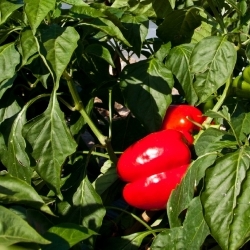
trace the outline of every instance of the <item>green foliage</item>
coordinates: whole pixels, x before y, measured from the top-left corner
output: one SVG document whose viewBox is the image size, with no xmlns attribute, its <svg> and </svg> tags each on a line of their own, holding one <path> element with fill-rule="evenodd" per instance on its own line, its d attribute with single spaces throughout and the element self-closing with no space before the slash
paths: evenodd
<svg viewBox="0 0 250 250">
<path fill-rule="evenodd" d="M 250 231 L 249 227 L 250 209 L 249 195 L 250 181 L 250 150 L 249 146 L 250 126 L 250 105 L 249 86 L 232 86 L 233 80 L 241 75 L 250 62 L 250 6 L 248 0 L 228 1 L 122 0 L 93 1 L 69 0 L 0 0 L 0 215 L 0 249 L 143 249 L 228 250 L 249 249 Z M 214 104 L 205 114 L 206 119 L 200 132 L 196 135 L 192 152 L 192 161 L 181 183 L 172 192 L 164 211 L 147 211 L 150 219 L 141 218 L 143 212 L 126 204 L 122 198 L 123 183 L 117 174 L 116 165 L 120 154 L 131 144 L 152 132 L 160 130 L 165 113 L 170 104 L 186 103 L 200 108 L 212 99 Z M 155 24 L 157 37 L 149 38 L 150 23 Z M 72 5 L 70 9 L 61 9 L 64 3 Z"/>
</svg>

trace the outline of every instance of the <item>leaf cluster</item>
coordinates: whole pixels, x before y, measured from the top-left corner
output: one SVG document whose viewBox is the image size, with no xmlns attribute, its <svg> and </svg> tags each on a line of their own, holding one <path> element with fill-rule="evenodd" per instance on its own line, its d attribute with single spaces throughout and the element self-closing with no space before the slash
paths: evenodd
<svg viewBox="0 0 250 250">
<path fill-rule="evenodd" d="M 0 249 L 138 249 L 220 249 L 227 250 L 248 249 L 250 236 L 249 224 L 250 212 L 249 188 L 250 184 L 250 149 L 249 144 L 250 126 L 249 89 L 232 88 L 232 82 L 250 63 L 250 6 L 247 0 L 234 1 L 210 0 L 105 0 L 0 0 L 0 222 Z M 206 120 L 201 131 L 197 134 L 192 152 L 192 162 L 180 185 L 173 191 L 164 211 L 151 212 L 147 224 L 141 217 L 142 211 L 129 206 L 122 198 L 123 182 L 117 177 L 116 164 L 120 154 L 130 145 L 151 132 L 158 131 L 169 105 L 183 103 L 193 105 L 203 110 Z M 156 28 L 156 36 L 150 38 L 151 24 Z M 69 9 L 61 8 L 68 3 Z"/>
</svg>

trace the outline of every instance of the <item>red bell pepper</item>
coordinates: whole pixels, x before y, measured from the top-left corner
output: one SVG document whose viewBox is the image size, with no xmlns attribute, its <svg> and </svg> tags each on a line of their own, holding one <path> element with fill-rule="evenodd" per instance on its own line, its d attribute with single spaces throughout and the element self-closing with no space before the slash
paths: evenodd
<svg viewBox="0 0 250 250">
<path fill-rule="evenodd" d="M 164 130 L 156 132 L 150 134 L 128 147 L 119 158 L 117 166 L 117 172 L 121 179 L 127 182 L 131 182 L 136 180 L 142 177 L 146 177 L 151 175 L 165 171 L 168 169 L 174 168 L 189 163 L 191 158 L 191 154 L 188 146 L 187 146 L 185 138 L 181 132 L 172 129 L 170 130 Z"/>
<path fill-rule="evenodd" d="M 199 109 L 193 106 L 185 104 L 181 104 L 179 105 L 170 105 L 167 110 L 165 116 L 163 120 L 162 127 L 161 129 L 174 129 L 179 131 L 183 133 L 190 145 L 191 144 L 192 144 L 194 139 L 192 135 L 200 130 L 200 126 L 198 126 L 194 123 L 201 124 L 204 122 L 206 118 Z"/>
<path fill-rule="evenodd" d="M 123 190 L 123 196 L 127 203 L 137 208 L 147 210 L 156 210 L 165 209 L 167 202 L 172 191 L 181 181 L 188 168 L 189 165 L 185 165 L 172 169 L 170 169 L 164 172 L 152 175 L 151 176 L 139 179 L 131 183 L 126 184 Z"/>
<path fill-rule="evenodd" d="M 181 132 L 171 129 L 149 134 L 126 149 L 118 160 L 117 169 L 118 174 L 122 180 L 130 183 L 126 185 L 123 191 L 123 197 L 129 204 L 138 208 L 151 210 L 162 209 L 166 206 L 167 201 L 171 192 L 181 180 L 186 171 L 191 159 L 191 154 L 185 138 Z"/>
</svg>

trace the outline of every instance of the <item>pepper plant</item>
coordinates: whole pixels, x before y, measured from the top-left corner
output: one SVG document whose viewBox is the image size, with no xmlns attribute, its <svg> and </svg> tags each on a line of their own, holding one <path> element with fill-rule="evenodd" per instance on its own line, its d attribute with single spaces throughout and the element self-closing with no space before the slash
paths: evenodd
<svg viewBox="0 0 250 250">
<path fill-rule="evenodd" d="M 250 60 L 250 6 L 248 0 L 188 0 L 113 0 L 63 0 L 0 0 L 0 232 L 0 249 L 153 249 L 214 249 L 230 250 L 249 249 L 250 229 L 250 149 L 249 145 L 250 123 L 250 83 L 245 79 L 244 84 L 233 84 L 235 78 L 250 74 L 244 71 Z M 118 178 L 116 167 L 119 157 L 127 147 L 153 132 L 160 130 L 166 111 L 171 104 L 187 104 L 197 107 L 205 113 L 206 118 L 191 147 L 192 161 L 182 181 L 172 192 L 165 209 L 156 211 L 143 211 L 127 204 L 122 197 L 123 181 Z M 156 25 L 156 37 L 148 38 L 149 22 Z M 71 5 L 69 9 L 61 8 L 64 3 Z M 125 116 L 119 107 L 127 108 Z M 173 89 L 178 91 L 179 95 L 173 95 Z M 132 63 L 132 58 L 140 58 L 136 62 Z"/>
</svg>

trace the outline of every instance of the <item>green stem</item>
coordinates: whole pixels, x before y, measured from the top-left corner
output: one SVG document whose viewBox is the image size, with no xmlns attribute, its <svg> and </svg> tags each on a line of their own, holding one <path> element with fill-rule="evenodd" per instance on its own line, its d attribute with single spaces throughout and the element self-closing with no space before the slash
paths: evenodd
<svg viewBox="0 0 250 250">
<path fill-rule="evenodd" d="M 111 40 L 109 42 L 111 46 L 112 48 L 113 46 L 113 48 L 117 53 L 121 59 L 125 62 L 127 63 L 125 64 L 130 64 L 129 60 L 127 60 L 120 50 L 119 46 L 115 40 L 113 41 L 115 41 L 115 45 L 113 44 Z"/>
<path fill-rule="evenodd" d="M 84 108 L 81 100 L 75 88 L 74 82 L 70 75 L 65 71 L 63 74 L 67 82 L 68 87 L 72 97 L 75 105 L 75 109 L 78 110 L 95 135 L 101 144 L 101 145 L 106 146 L 106 141 L 107 137 L 102 134 L 90 118 Z"/>
<path fill-rule="evenodd" d="M 109 157 L 110 155 L 110 160 L 116 165 L 117 165 L 117 161 L 118 161 L 116 154 L 115 154 L 111 145 L 111 139 L 109 138 L 107 138 L 105 142 L 106 142 L 106 147 Z"/>
<path fill-rule="evenodd" d="M 58 97 L 59 102 L 60 101 L 68 108 L 72 111 L 75 111 L 76 110 L 75 107 L 73 107 L 67 102 L 62 98 L 60 97 Z"/>
<path fill-rule="evenodd" d="M 34 83 L 30 85 L 31 88 L 35 88 L 40 80 L 37 78 Z"/>
<path fill-rule="evenodd" d="M 216 112 L 220 109 L 226 98 L 228 94 L 229 89 L 231 84 L 231 76 L 226 82 L 225 88 L 220 98 L 215 105 L 212 110 L 212 111 Z M 210 124 L 212 122 L 213 118 L 209 117 L 208 116 L 204 122 L 203 121 L 202 127 L 203 127 L 207 128 Z M 196 135 L 195 139 L 194 144 L 196 143 L 198 139 L 204 131 L 205 130 L 200 130 L 198 134 Z"/>
<path fill-rule="evenodd" d="M 112 112 L 112 89 L 109 89 L 109 138 L 113 137 L 112 136 L 112 115 L 113 117 Z"/>
<path fill-rule="evenodd" d="M 123 209 L 116 207 L 110 206 L 106 206 L 106 209 L 111 209 L 121 211 L 131 216 L 140 223 L 144 226 L 150 231 L 151 231 L 154 236 L 155 238 L 156 236 L 156 235 L 153 229 L 145 222 L 137 216 L 132 213 L 129 212 Z"/>
<path fill-rule="evenodd" d="M 105 158 L 110 158 L 109 155 L 102 153 L 94 151 L 90 153 L 93 155 L 99 156 Z M 88 151 L 79 151 L 75 153 L 85 154 L 88 154 L 90 152 Z"/>
<path fill-rule="evenodd" d="M 227 31 L 223 22 L 223 20 L 220 15 L 215 6 L 214 5 L 212 0 L 207 0 L 208 3 L 218 23 L 219 23 L 222 30 L 225 35 L 227 32 Z"/>
<path fill-rule="evenodd" d="M 226 82 L 225 88 L 220 98 L 213 108 L 213 109 L 211 110 L 216 112 L 220 109 L 226 98 L 231 84 L 231 76 Z M 208 117 L 203 124 L 210 124 L 213 119 L 213 118 L 208 119 Z"/>
</svg>

